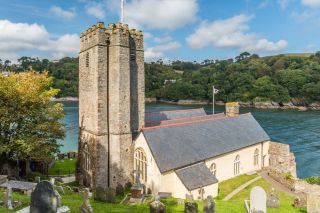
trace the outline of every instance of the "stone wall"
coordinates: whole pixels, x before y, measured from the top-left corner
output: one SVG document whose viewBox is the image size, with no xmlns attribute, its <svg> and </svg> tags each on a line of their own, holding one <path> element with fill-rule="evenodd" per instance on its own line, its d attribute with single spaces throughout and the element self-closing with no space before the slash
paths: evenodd
<svg viewBox="0 0 320 213">
<path fill-rule="evenodd" d="M 290 150 L 290 146 L 286 144 L 283 144 L 274 142 L 270 142 L 269 151 L 269 166 L 273 169 L 281 173 L 290 173 L 293 177 L 297 177 L 296 170 L 296 164 L 294 155 Z"/>
</svg>

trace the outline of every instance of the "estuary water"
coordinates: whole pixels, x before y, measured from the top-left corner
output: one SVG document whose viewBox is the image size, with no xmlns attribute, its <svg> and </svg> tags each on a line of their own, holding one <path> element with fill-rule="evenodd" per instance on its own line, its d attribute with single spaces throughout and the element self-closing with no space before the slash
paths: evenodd
<svg viewBox="0 0 320 213">
<path fill-rule="evenodd" d="M 320 176 L 320 111 L 309 111 L 287 110 L 256 109 L 250 108 L 242 108 L 241 113 L 251 112 L 265 130 L 269 135 L 273 141 L 289 144 L 292 152 L 295 154 L 297 165 L 298 178 L 303 178 L 313 176 Z M 78 126 L 78 102 L 65 102 L 64 105 L 66 116 L 62 121 L 67 125 L 68 129 L 65 139 L 60 143 L 64 146 L 61 147 L 61 152 L 77 150 Z M 212 106 L 207 105 L 201 106 L 186 106 L 163 104 L 146 104 L 146 112 L 156 111 L 205 107 L 206 113 L 212 113 Z M 224 111 L 224 107 L 216 106 L 215 111 L 216 113 Z"/>
</svg>

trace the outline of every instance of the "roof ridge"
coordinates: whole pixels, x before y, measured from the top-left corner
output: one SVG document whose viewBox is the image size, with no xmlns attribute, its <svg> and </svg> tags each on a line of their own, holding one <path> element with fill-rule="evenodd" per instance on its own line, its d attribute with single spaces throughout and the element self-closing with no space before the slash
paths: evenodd
<svg viewBox="0 0 320 213">
<path fill-rule="evenodd" d="M 225 116 L 227 117 L 215 118 L 208 119 L 202 120 L 198 120 L 186 122 L 178 123 L 169 124 L 160 126 L 144 127 L 143 126 L 142 130 L 149 130 L 153 129 L 164 128 L 168 127 L 184 125 L 196 123 L 206 122 L 216 120 L 228 119 L 237 117 L 251 115 L 250 111 L 249 113 L 242 114 L 236 115 L 238 116 L 229 117 Z"/>
<path fill-rule="evenodd" d="M 201 115 L 191 116 L 179 118 L 173 119 L 164 120 L 156 121 L 157 120 L 151 121 L 150 121 L 145 122 L 149 124 L 156 123 L 167 122 L 181 120 L 186 120 L 194 118 L 209 117 L 209 116 L 218 115 L 216 116 L 224 114 L 222 111 L 222 113 L 212 114 Z"/>
<path fill-rule="evenodd" d="M 167 112 L 182 111 L 190 111 L 202 109 L 204 110 L 204 108 L 202 107 L 200 108 L 188 109 L 184 109 L 170 110 L 166 110 L 155 112 L 147 112 L 144 114 L 160 114 L 162 112 Z"/>
</svg>

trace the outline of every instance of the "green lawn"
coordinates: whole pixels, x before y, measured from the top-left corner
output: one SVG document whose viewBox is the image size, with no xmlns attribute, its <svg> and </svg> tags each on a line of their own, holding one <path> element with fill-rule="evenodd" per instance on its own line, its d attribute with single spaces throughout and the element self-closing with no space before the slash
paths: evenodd
<svg viewBox="0 0 320 213">
<path fill-rule="evenodd" d="M 222 201 L 223 198 L 234 189 L 257 176 L 256 174 L 252 175 L 242 175 L 237 177 L 220 183 L 219 186 L 219 196 L 215 198 L 217 212 L 222 213 L 235 213 L 244 212 L 244 200 L 249 199 L 250 191 L 254 186 L 262 186 L 267 192 L 270 188 L 270 185 L 263 178 L 253 183 L 226 202 Z M 149 208 L 148 204 L 138 205 L 133 205 L 111 204 L 98 202 L 91 198 L 91 204 L 95 213 L 102 213 L 106 212 L 115 213 L 149 213 Z M 281 207 L 277 209 L 268 209 L 268 213 L 297 213 L 306 212 L 306 209 L 297 209 L 292 206 L 294 197 L 280 192 L 280 199 Z M 70 207 L 72 213 L 78 213 L 82 202 L 82 198 L 81 194 L 77 194 L 69 191 L 65 187 L 65 193 L 62 197 L 62 204 Z M 170 199 L 163 199 L 162 201 L 167 207 L 167 213 L 183 212 L 184 206 L 183 204 L 178 204 L 178 200 L 172 198 Z M 30 197 L 14 192 L 13 197 L 14 199 L 23 201 L 25 207 L 30 201 Z M 198 204 L 200 212 L 202 212 L 203 202 L 199 201 Z M 0 213 L 5 212 L 15 212 L 6 210 L 2 207 L 0 207 Z M 0 199 L 2 199 L 3 190 L 0 189 Z M 119 203 L 122 198 L 118 196 L 117 200 Z"/>
<path fill-rule="evenodd" d="M 54 165 L 49 169 L 49 175 L 66 175 L 73 174 L 75 173 L 76 163 L 77 159 L 62 159 L 64 160 L 59 160 L 55 161 Z"/>
</svg>

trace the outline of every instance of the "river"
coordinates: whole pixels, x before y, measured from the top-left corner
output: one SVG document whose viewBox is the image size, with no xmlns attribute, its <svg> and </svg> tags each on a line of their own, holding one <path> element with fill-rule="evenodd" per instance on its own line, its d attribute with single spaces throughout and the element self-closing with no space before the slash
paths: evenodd
<svg viewBox="0 0 320 213">
<path fill-rule="evenodd" d="M 269 135 L 273 141 L 289 144 L 292 152 L 295 154 L 297 165 L 298 178 L 303 178 L 313 176 L 320 176 L 320 111 L 308 111 L 286 110 L 255 109 L 251 108 L 242 108 L 241 113 L 251 112 L 265 130 Z M 65 139 L 62 142 L 61 152 L 77 150 L 78 126 L 78 102 L 65 102 L 64 105 L 66 116 L 62 121 L 67 125 L 68 129 Z M 146 112 L 179 109 L 204 107 L 207 113 L 212 113 L 212 107 L 208 105 L 202 106 L 187 106 L 163 104 L 146 104 Z M 216 106 L 215 109 L 216 113 L 224 111 L 224 108 L 220 106 Z"/>
</svg>

